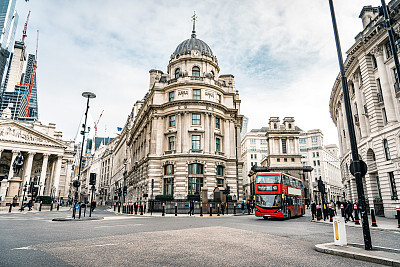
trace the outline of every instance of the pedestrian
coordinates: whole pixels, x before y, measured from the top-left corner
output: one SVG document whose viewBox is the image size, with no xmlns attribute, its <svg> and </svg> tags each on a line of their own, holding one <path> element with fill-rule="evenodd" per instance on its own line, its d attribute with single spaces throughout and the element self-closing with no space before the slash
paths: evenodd
<svg viewBox="0 0 400 267">
<path fill-rule="evenodd" d="M 317 212 L 317 219 L 318 221 L 322 219 L 322 218 L 321 203 L 320 203 L 316 206 Z"/>
<path fill-rule="evenodd" d="M 28 205 L 28 210 L 31 211 L 32 209 L 32 200 L 29 200 Z"/>
<path fill-rule="evenodd" d="M 255 205 L 254 201 L 251 201 L 251 213 L 254 213 L 254 209 Z"/>
<path fill-rule="evenodd" d="M 245 210 L 245 205 L 244 201 L 242 201 L 241 206 L 242 214 L 244 214 Z"/>
<path fill-rule="evenodd" d="M 221 209 L 222 215 L 224 215 L 225 209 L 225 203 L 221 203 Z"/>
<path fill-rule="evenodd" d="M 317 211 L 315 202 L 312 202 L 311 207 L 312 220 L 314 220 L 316 216 L 316 211 Z"/>
<path fill-rule="evenodd" d="M 246 207 L 247 206 L 248 215 L 250 215 L 251 208 L 250 207 L 250 202 L 248 199 L 247 203 Z"/>
<path fill-rule="evenodd" d="M 351 202 L 349 201 L 347 201 L 345 209 L 345 222 L 348 222 L 350 219 L 351 218 L 354 223 L 353 210 L 353 206 Z"/>
<path fill-rule="evenodd" d="M 326 221 L 324 220 L 328 219 L 328 213 L 329 215 L 328 210 L 328 206 L 326 202 L 324 202 L 323 205 L 323 220 Z"/>
<path fill-rule="evenodd" d="M 144 208 L 143 212 L 145 215 L 146 207 L 146 202 L 144 202 Z"/>
</svg>

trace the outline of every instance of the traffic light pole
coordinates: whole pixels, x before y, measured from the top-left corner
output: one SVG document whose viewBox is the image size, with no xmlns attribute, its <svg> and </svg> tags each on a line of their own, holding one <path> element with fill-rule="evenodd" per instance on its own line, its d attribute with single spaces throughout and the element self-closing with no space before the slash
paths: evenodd
<svg viewBox="0 0 400 267">
<path fill-rule="evenodd" d="M 368 221 L 368 217 L 366 211 L 365 199 L 363 187 L 362 182 L 362 172 L 359 157 L 355 133 L 349 96 L 348 86 L 344 68 L 340 43 L 337 27 L 333 4 L 332 0 L 329 0 L 330 9 L 331 13 L 332 21 L 336 44 L 338 58 L 341 76 L 341 81 L 343 93 L 344 104 L 346 113 L 346 117 L 352 154 L 354 169 L 354 174 L 357 186 L 358 199 L 361 209 L 364 242 L 366 250 L 372 250 L 372 245 L 370 231 Z"/>
</svg>

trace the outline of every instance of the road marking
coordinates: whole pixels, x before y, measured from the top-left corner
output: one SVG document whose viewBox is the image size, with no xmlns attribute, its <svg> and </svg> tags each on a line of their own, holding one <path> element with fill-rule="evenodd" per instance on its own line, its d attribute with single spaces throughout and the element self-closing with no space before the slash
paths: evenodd
<svg viewBox="0 0 400 267">
<path fill-rule="evenodd" d="M 26 246 L 28 247 L 23 247 L 11 249 L 12 250 L 37 250 L 37 249 L 31 246 Z"/>
<path fill-rule="evenodd" d="M 112 227 L 127 226 L 140 226 L 144 224 L 122 224 L 120 225 L 113 225 L 97 226 L 93 228 L 103 228 Z"/>
</svg>

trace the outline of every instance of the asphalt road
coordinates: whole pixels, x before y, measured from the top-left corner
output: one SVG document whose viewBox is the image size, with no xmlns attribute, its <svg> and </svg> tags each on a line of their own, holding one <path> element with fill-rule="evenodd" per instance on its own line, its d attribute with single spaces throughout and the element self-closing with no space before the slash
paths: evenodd
<svg viewBox="0 0 400 267">
<path fill-rule="evenodd" d="M 69 216 L 69 212 L 50 212 L 19 214 L 0 214 L 0 266 L 169 266 L 207 266 L 248 266 L 252 265 L 271 266 L 374 266 L 374 264 L 316 252 L 313 248 L 315 244 L 333 242 L 332 226 L 311 222 L 309 216 L 288 220 L 265 220 L 257 218 L 253 215 L 247 216 L 179 217 L 147 217 L 115 215 L 104 210 L 96 210 L 93 216 L 102 216 L 105 220 L 72 222 L 52 222 L 52 218 Z M 373 245 L 389 247 L 400 249 L 400 233 L 371 230 Z M 361 228 L 347 227 L 348 241 L 352 243 L 363 243 Z"/>
</svg>

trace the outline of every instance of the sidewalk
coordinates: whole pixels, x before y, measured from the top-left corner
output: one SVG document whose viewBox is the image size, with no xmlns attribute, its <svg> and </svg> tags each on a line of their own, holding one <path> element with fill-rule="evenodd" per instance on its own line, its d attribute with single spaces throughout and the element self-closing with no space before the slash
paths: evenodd
<svg viewBox="0 0 400 267">
<path fill-rule="evenodd" d="M 372 227 L 371 224 L 371 219 L 369 216 L 368 221 L 369 221 L 370 229 L 374 230 L 389 231 L 399 231 L 400 233 L 400 228 L 398 228 L 398 223 L 397 219 L 393 219 L 382 217 L 376 217 L 376 219 L 377 227 Z M 349 221 L 346 223 L 346 227 L 357 227 L 362 228 L 361 219 L 360 221 L 360 225 L 355 225 L 355 222 Z M 318 223 L 333 224 L 328 220 L 324 221 L 325 220 L 316 221 L 318 220 L 313 220 L 313 222 Z"/>
<path fill-rule="evenodd" d="M 364 245 L 360 244 L 349 244 L 346 246 L 338 246 L 333 243 L 327 243 L 323 244 L 319 244 L 314 247 L 317 251 L 324 253 L 361 260 L 385 265 L 394 266 L 400 266 L 400 250 L 389 248 L 374 246 L 372 250 L 365 250 Z"/>
</svg>

